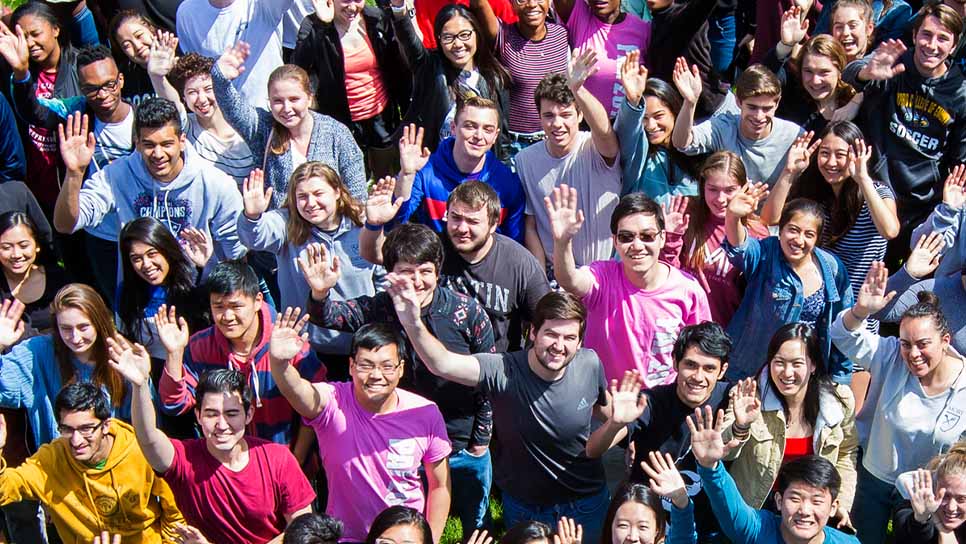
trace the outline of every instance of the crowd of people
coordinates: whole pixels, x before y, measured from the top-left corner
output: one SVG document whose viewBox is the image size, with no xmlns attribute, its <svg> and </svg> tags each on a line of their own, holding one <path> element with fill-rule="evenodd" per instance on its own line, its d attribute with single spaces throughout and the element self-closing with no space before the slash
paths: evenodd
<svg viewBox="0 0 966 544">
<path fill-rule="evenodd" d="M 966 543 L 966 163 L 966 5 L 957 0 L 291 0 L 30 0 L 2 13 L 0 49 L 0 525 L 7 542 L 22 544 L 454 544 L 704 544 Z"/>
</svg>

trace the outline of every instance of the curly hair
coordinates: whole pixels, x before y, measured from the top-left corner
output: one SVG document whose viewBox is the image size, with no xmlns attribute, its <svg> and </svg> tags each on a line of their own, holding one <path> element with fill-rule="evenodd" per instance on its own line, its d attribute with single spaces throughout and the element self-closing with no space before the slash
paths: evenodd
<svg viewBox="0 0 966 544">
<path fill-rule="evenodd" d="M 192 52 L 180 57 L 175 64 L 168 76 L 168 78 L 179 93 L 183 96 L 185 83 L 192 78 L 198 76 L 206 76 L 210 78 L 211 70 L 215 63 L 215 59 Z"/>
</svg>

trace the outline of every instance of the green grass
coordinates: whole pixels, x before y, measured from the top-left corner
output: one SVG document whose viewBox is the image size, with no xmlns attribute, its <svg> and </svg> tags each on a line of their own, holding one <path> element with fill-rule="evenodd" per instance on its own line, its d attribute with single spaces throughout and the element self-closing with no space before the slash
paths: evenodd
<svg viewBox="0 0 966 544">
<path fill-rule="evenodd" d="M 491 525 L 493 529 L 492 535 L 496 541 L 502 536 L 506 529 L 503 520 L 503 514 L 502 503 L 498 498 L 491 495 L 489 505 L 490 515 L 492 520 Z M 440 540 L 440 544 L 459 544 L 465 540 L 459 519 L 455 517 L 449 517 Z"/>
</svg>

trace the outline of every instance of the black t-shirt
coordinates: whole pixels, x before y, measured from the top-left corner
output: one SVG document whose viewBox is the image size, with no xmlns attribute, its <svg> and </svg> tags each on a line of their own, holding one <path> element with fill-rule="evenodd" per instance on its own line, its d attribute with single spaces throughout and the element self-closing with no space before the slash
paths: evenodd
<svg viewBox="0 0 966 544">
<path fill-rule="evenodd" d="M 176 32 L 176 17 L 178 8 L 183 0 L 117 0 L 117 5 L 120 10 L 130 9 L 149 16 L 149 18 L 169 32 Z"/>
<path fill-rule="evenodd" d="M 125 57 L 117 60 L 118 66 L 123 67 L 124 81 L 124 86 L 122 90 L 122 98 L 136 108 L 145 99 L 156 96 L 147 71 L 142 67 L 130 61 Z"/>
<path fill-rule="evenodd" d="M 529 321 L 533 310 L 537 303 L 550 289 L 545 272 L 531 253 L 512 239 L 500 234 L 494 234 L 494 244 L 485 257 L 479 262 L 471 264 L 461 257 L 444 232 L 441 236 L 444 249 L 444 262 L 439 284 L 475 299 L 484 307 L 493 327 L 495 345 L 498 352 L 515 351 L 521 349 L 518 330 L 520 321 Z"/>
<path fill-rule="evenodd" d="M 650 451 L 658 451 L 671 454 L 687 486 L 687 491 L 694 504 L 695 523 L 700 537 L 719 531 L 719 527 L 697 473 L 696 461 L 691 451 L 691 440 L 686 417 L 694 413 L 694 409 L 681 401 L 676 392 L 676 382 L 655 387 L 644 392 L 648 399 L 647 407 L 641 417 L 628 426 L 628 436 L 635 444 L 635 457 L 631 470 L 630 481 L 647 484 L 649 480 L 640 465 Z M 715 410 L 728 408 L 730 383 L 719 381 L 704 406 L 711 405 Z M 664 500 L 665 509 L 670 510 L 670 503 Z"/>
</svg>

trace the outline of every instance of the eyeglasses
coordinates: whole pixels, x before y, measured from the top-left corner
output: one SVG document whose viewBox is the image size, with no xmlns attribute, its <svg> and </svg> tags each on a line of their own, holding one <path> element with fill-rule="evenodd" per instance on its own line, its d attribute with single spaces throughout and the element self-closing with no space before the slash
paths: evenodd
<svg viewBox="0 0 966 544">
<path fill-rule="evenodd" d="M 644 243 L 654 243 L 663 231 L 659 230 L 660 231 L 644 231 L 639 233 L 635 233 L 628 231 L 619 231 L 616 235 L 618 242 L 622 244 L 628 244 L 633 242 L 637 237 Z"/>
<path fill-rule="evenodd" d="M 354 363 L 357 370 L 363 373 L 369 373 L 378 368 L 383 375 L 388 376 L 394 376 L 403 363 L 401 361 L 395 364 L 387 363 L 376 365 L 370 362 Z"/>
<path fill-rule="evenodd" d="M 514 4 L 518 6 L 522 6 L 531 4 L 532 3 L 534 4 L 541 5 L 543 0 L 513 0 Z"/>
<path fill-rule="evenodd" d="M 99 86 L 81 86 L 80 90 L 85 96 L 93 98 L 99 96 L 103 90 L 109 93 L 111 93 L 117 90 L 120 78 L 120 74 L 113 80 L 105 83 Z"/>
<path fill-rule="evenodd" d="M 457 38 L 462 42 L 468 42 L 473 35 L 475 31 L 471 29 L 467 29 L 456 34 L 441 34 L 439 37 L 439 42 L 444 45 L 452 45 Z"/>
<path fill-rule="evenodd" d="M 87 425 L 75 428 L 64 425 L 59 425 L 57 429 L 61 437 L 70 438 L 75 432 L 80 434 L 83 438 L 88 439 L 92 437 L 96 430 L 102 427 L 104 423 L 104 420 L 96 424 Z"/>
</svg>

